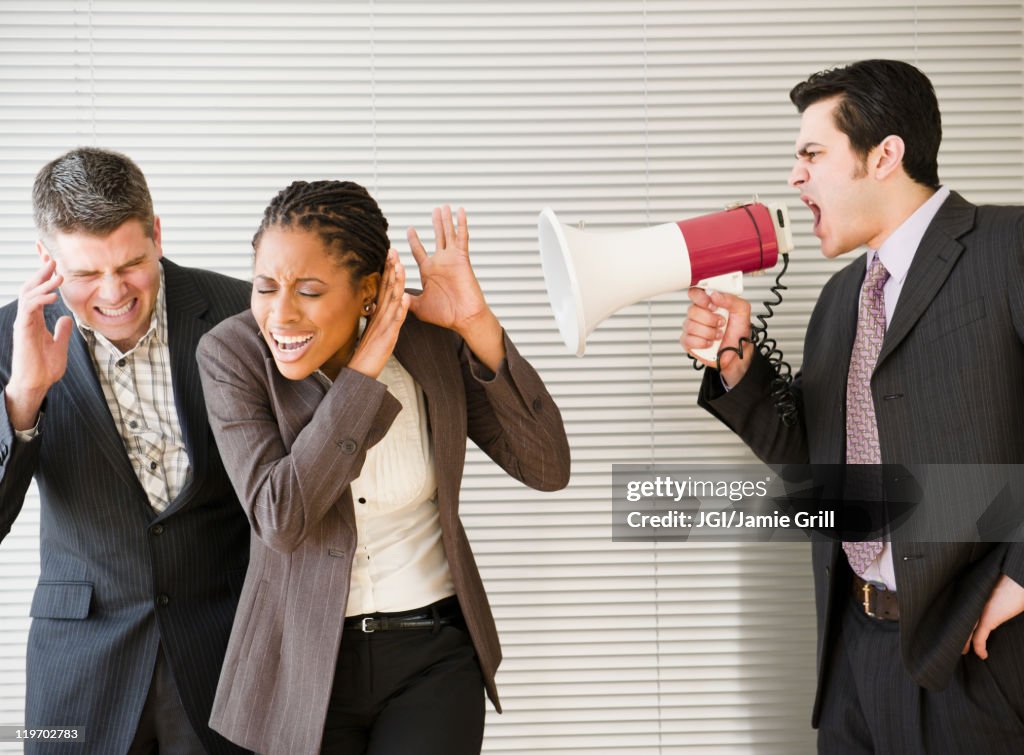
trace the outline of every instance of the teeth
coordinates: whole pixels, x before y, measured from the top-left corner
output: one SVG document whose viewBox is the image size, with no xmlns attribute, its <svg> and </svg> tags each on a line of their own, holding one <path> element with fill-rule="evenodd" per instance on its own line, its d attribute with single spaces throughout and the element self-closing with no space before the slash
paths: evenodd
<svg viewBox="0 0 1024 755">
<path fill-rule="evenodd" d="M 313 337 L 310 335 L 296 336 L 272 334 L 276 341 L 282 344 L 290 344 L 301 343 L 309 340 Z"/>
<path fill-rule="evenodd" d="M 279 349 L 284 350 L 297 350 L 301 348 L 310 341 L 312 340 L 312 335 L 297 336 L 293 335 L 273 334 L 272 335 Z"/>
<path fill-rule="evenodd" d="M 119 316 L 128 313 L 132 307 L 133 302 L 129 302 L 119 309 L 109 309 L 101 307 L 97 307 L 102 314 L 106 316 L 113 317 Z"/>
</svg>

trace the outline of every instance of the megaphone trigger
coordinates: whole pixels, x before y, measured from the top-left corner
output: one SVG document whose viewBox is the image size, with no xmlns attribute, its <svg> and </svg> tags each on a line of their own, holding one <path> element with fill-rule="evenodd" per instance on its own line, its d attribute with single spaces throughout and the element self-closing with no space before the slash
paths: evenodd
<svg viewBox="0 0 1024 755">
<path fill-rule="evenodd" d="M 715 291 L 740 296 L 743 291 L 742 273 L 734 272 L 699 281 L 696 286 L 705 290 L 709 295 Z M 708 347 L 700 349 L 693 349 L 689 352 L 708 363 L 716 364 L 721 347 L 721 339 L 717 339 Z M 724 320 L 723 331 L 727 330 L 730 313 L 726 307 L 718 307 L 713 310 Z"/>
</svg>

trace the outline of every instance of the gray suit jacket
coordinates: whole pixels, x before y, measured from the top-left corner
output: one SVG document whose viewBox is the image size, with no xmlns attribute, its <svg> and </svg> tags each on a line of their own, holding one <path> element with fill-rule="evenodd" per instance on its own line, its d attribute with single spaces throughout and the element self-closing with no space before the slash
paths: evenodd
<svg viewBox="0 0 1024 755">
<path fill-rule="evenodd" d="M 1024 464 L 1024 209 L 1013 207 L 976 207 L 952 192 L 928 228 L 914 257 L 871 380 L 883 464 Z M 756 357 L 746 377 L 726 394 L 715 371 L 707 370 L 698 402 L 732 429 L 767 463 L 842 464 L 845 458 L 845 386 L 856 325 L 859 291 L 865 272 L 865 254 L 831 278 L 822 291 L 807 330 L 803 369 L 794 382 L 801 422 L 790 428 L 779 422 L 769 398 L 770 370 L 764 358 Z M 949 684 L 964 644 L 1001 573 L 1024 585 L 1024 543 L 920 542 L 905 542 L 894 537 L 892 548 L 900 601 L 901 654 L 910 675 L 922 686 L 935 691 Z M 818 695 L 813 720 L 817 723 L 829 645 L 834 635 L 837 611 L 849 595 L 848 571 L 838 542 L 821 539 L 812 543 L 818 626 Z M 993 663 L 1024 664 L 1024 643 L 1018 643 L 1021 657 L 989 659 Z M 1001 630 L 1019 632 L 1019 621 Z"/>
<path fill-rule="evenodd" d="M 108 755 L 127 751 L 152 679 L 158 644 L 162 645 L 191 724 L 211 754 L 241 752 L 207 726 L 216 683 L 247 563 L 248 527 L 210 436 L 195 356 L 198 339 L 217 322 L 247 306 L 250 287 L 243 282 L 209 272 L 185 268 L 163 261 L 174 394 L 192 470 L 186 486 L 162 514 L 155 514 L 132 468 L 102 392 L 85 340 L 74 328 L 65 376 L 47 393 L 40 435 L 29 444 L 16 441 L 0 395 L 0 539 L 9 532 L 33 475 L 41 493 L 41 576 L 32 602 L 27 664 L 27 727 L 86 726 L 85 744 L 46 744 L 42 752 Z M 8 383 L 11 366 L 11 331 L 17 308 L 17 301 L 0 309 L 0 383 Z M 48 328 L 69 310 L 59 301 L 45 310 Z"/>
<path fill-rule="evenodd" d="M 251 562 L 218 689 L 211 725 L 231 740 L 264 753 L 314 753 L 319 751 L 341 638 L 357 535 L 349 482 L 359 474 L 367 449 L 382 439 L 401 406 L 380 382 L 345 368 L 328 391 L 314 378 L 288 381 L 279 372 L 250 312 L 223 322 L 202 340 L 199 351 L 202 377 L 213 429 L 227 469 L 252 525 Z M 400 334 L 394 354 L 424 390 L 438 482 L 437 495 L 443 542 L 456 592 L 480 662 L 489 697 L 499 707 L 493 676 L 502 657 L 494 620 L 458 511 L 467 435 L 513 477 L 539 490 L 556 490 L 568 484 L 569 450 L 560 414 L 538 375 L 506 338 L 507 359 L 493 380 L 481 379 L 475 358 L 453 332 L 422 323 L 409 314 Z"/>
</svg>

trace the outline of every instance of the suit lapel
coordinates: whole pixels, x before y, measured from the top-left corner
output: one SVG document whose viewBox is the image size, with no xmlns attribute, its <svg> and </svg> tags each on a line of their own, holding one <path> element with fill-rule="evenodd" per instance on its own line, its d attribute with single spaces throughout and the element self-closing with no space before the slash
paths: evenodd
<svg viewBox="0 0 1024 755">
<path fill-rule="evenodd" d="M 191 498 L 205 479 L 208 465 L 210 435 L 196 359 L 196 352 L 200 338 L 212 327 L 204 318 L 209 306 L 207 299 L 195 284 L 189 271 L 163 259 L 168 337 L 174 399 L 178 420 L 190 463 L 190 471 L 185 485 L 175 499 L 170 502 L 165 514 L 181 507 Z"/>
<path fill-rule="evenodd" d="M 876 368 L 893 352 L 906 337 L 934 299 L 965 249 L 958 239 L 973 227 L 976 208 L 954 192 L 946 200 L 927 229 L 915 254 L 907 275 L 906 281 L 882 345 Z"/>
<path fill-rule="evenodd" d="M 426 401 L 432 451 L 439 482 L 448 478 L 450 469 L 461 468 L 465 450 L 446 440 L 465 436 L 465 418 L 461 403 L 452 400 L 452 396 L 463 394 L 462 378 L 457 360 L 437 359 L 431 353 L 431 349 L 441 347 L 435 338 L 430 338 L 419 321 L 409 314 L 400 332 L 394 351 L 396 358 L 422 388 Z"/>
<path fill-rule="evenodd" d="M 78 327 L 73 327 L 69 347 L 67 369 L 59 384 L 70 402 L 82 417 L 86 426 L 94 429 L 93 440 L 107 457 L 112 468 L 126 485 L 141 487 L 128 458 L 122 438 L 118 432 L 98 379 L 88 346 Z M 62 316 L 74 317 L 60 299 L 48 314 L 47 325 L 52 332 L 58 318 Z"/>
<path fill-rule="evenodd" d="M 326 390 L 313 374 L 299 381 L 288 379 L 282 375 L 267 347 L 263 346 L 265 350 L 264 361 L 271 404 L 279 425 L 285 447 L 290 450 L 299 434 L 310 422 L 317 408 L 324 398 Z"/>
</svg>

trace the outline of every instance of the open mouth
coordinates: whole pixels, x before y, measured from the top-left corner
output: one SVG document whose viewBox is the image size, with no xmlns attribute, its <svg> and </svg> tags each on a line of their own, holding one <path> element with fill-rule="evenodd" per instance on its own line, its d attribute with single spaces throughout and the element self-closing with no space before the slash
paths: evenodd
<svg viewBox="0 0 1024 755">
<path fill-rule="evenodd" d="M 275 349 L 281 357 L 290 358 L 296 358 L 301 355 L 313 340 L 313 334 L 301 334 L 301 335 L 278 333 L 271 331 L 270 333 Z"/>
<path fill-rule="evenodd" d="M 813 216 L 813 231 L 816 235 L 820 227 L 821 215 L 821 208 L 814 202 L 806 197 L 802 199 L 811 211 Z"/>
</svg>

